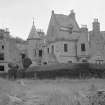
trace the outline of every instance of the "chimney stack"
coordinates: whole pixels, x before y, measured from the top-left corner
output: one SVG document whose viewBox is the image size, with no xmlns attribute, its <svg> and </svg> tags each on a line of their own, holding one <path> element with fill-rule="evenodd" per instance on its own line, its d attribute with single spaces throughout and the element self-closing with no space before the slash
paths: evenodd
<svg viewBox="0 0 105 105">
<path fill-rule="evenodd" d="M 96 32 L 100 32 L 100 23 L 99 23 L 97 18 L 95 18 L 93 22 L 93 32 L 98 33 Z"/>
<path fill-rule="evenodd" d="M 69 16 L 73 18 L 74 19 L 75 19 L 75 15 L 74 10 L 71 10 L 70 15 Z"/>
</svg>

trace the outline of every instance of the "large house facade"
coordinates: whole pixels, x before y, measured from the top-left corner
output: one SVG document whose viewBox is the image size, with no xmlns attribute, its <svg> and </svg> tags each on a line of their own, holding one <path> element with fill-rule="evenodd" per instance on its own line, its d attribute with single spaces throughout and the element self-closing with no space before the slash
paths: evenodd
<svg viewBox="0 0 105 105">
<path fill-rule="evenodd" d="M 89 39 L 90 50 L 89 48 L 90 52 L 89 54 L 90 56 L 89 62 L 94 63 L 99 63 L 100 64 L 105 63 L 105 33 L 102 32 L 104 31 L 100 31 L 100 22 L 99 24 L 98 19 L 94 19 L 93 26 L 93 30 L 89 32 L 90 37 L 89 35 L 90 38 Z"/>
<path fill-rule="evenodd" d="M 8 30 L 0 29 L 0 72 L 7 72 L 9 68 L 8 65 L 10 63 L 16 64 L 15 63 L 19 65 L 20 69 L 22 67 L 21 60 L 20 52 L 19 52 L 16 42 L 16 40 L 12 37 L 11 36 Z"/>
<path fill-rule="evenodd" d="M 82 26 L 82 28 L 81 29 L 77 23 L 75 16 L 75 14 L 72 10 L 71 13 L 69 15 L 57 14 L 54 13 L 54 11 L 52 11 L 52 14 L 48 28 L 47 35 L 47 45 L 48 53 L 46 54 L 50 55 L 54 55 L 55 59 L 56 57 L 57 62 L 62 63 L 75 63 L 79 62 L 86 61 L 88 60 L 89 52 L 88 53 L 89 49 L 88 32 L 88 30 L 86 26 Z"/>
<path fill-rule="evenodd" d="M 104 31 L 100 31 L 100 24 L 98 21 L 98 19 L 94 19 L 92 26 L 94 28 L 90 31 L 88 30 L 87 25 L 82 25 L 80 28 L 76 20 L 76 18 L 75 14 L 73 10 L 71 10 L 71 13 L 67 15 L 61 14 L 56 14 L 53 10 L 51 16 L 46 36 L 42 31 L 38 32 L 35 26 L 35 25 L 34 21 L 30 32 L 28 37 L 23 46 L 25 52 L 27 52 L 27 56 L 32 59 L 33 65 L 39 65 L 57 63 L 77 63 L 84 62 L 97 63 L 101 64 L 105 62 L 105 39 L 105 33 Z M 22 46 L 21 44 L 20 46 Z"/>
<path fill-rule="evenodd" d="M 71 10 L 70 14 L 66 15 L 62 14 L 56 14 L 53 10 L 52 12 L 46 36 L 45 33 L 43 31 L 36 29 L 34 21 L 33 22 L 32 27 L 28 36 L 27 40 L 24 41 L 20 39 L 15 39 L 11 37 L 10 33 L 6 30 L 0 30 L 0 71 L 8 71 L 8 64 L 9 62 L 13 62 L 19 64 L 21 69 L 22 66 L 21 61 L 21 53 L 23 53 L 27 55 L 32 61 L 32 65 L 31 66 L 48 64 L 59 63 L 79 63 L 86 62 L 102 64 L 105 63 L 105 31 L 100 31 L 100 24 L 98 20 L 99 19 L 94 19 L 93 23 L 92 24 L 93 29 L 90 32 L 88 29 L 86 25 L 82 25 L 80 28 L 77 22 L 75 14 L 73 10 Z"/>
<path fill-rule="evenodd" d="M 47 55 L 50 56 L 54 55 L 52 56 L 54 57 L 49 57 L 50 59 L 50 60 L 45 61 L 49 63 L 50 63 L 51 60 L 51 58 L 55 59 L 53 60 L 54 62 L 56 61 L 60 63 L 74 63 L 87 62 L 101 64 L 105 63 L 105 31 L 100 31 L 100 24 L 97 18 L 95 19 L 94 20 L 92 24 L 92 30 L 90 31 L 88 31 L 87 25 L 82 25 L 82 27 L 79 27 L 78 23 L 77 23 L 74 11 L 72 10 L 70 14 L 69 15 L 57 14 L 52 11 L 52 13 L 48 28 L 46 39 L 47 41 L 47 45 L 46 47 Z"/>
<path fill-rule="evenodd" d="M 27 40 L 25 40 L 25 41 L 21 43 L 17 43 L 18 49 L 19 49 L 21 53 L 23 53 L 32 60 L 34 66 L 35 65 L 41 65 L 42 64 L 42 60 L 44 55 L 44 50 L 45 40 L 45 36 L 44 32 L 40 29 L 36 29 L 35 24 L 33 19 L 33 23 L 29 34 Z"/>
</svg>

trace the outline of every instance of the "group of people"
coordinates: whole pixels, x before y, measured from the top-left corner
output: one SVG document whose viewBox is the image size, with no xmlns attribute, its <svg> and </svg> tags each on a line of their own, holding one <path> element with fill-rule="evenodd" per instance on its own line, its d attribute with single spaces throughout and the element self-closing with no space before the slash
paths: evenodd
<svg viewBox="0 0 105 105">
<path fill-rule="evenodd" d="M 22 59 L 22 64 L 23 68 L 19 68 L 19 65 L 17 64 L 9 63 L 8 66 L 9 67 L 8 74 L 9 79 L 16 79 L 18 77 L 25 78 L 25 72 L 27 69 L 32 63 L 31 59 L 26 56 L 25 54 L 21 54 L 21 59 L 22 57 L 21 61 Z M 21 75 L 21 76 L 20 77 L 20 75 Z"/>
</svg>

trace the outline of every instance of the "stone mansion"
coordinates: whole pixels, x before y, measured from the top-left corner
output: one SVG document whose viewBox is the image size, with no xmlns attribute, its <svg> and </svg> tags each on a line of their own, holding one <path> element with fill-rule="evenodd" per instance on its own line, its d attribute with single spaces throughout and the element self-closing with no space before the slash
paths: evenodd
<svg viewBox="0 0 105 105">
<path fill-rule="evenodd" d="M 20 68 L 22 67 L 20 54 L 23 53 L 25 54 L 32 60 L 33 64 L 32 63 L 33 66 L 38 65 L 42 65 L 56 63 L 72 63 L 85 62 L 96 63 L 100 64 L 105 63 L 105 31 L 100 31 L 100 24 L 98 20 L 99 19 L 94 19 L 92 26 L 93 27 L 91 31 L 89 31 L 86 25 L 82 25 L 80 28 L 76 20 L 75 14 L 73 10 L 71 10 L 71 13 L 67 15 L 61 14 L 57 14 L 52 11 L 52 13 L 48 27 L 47 33 L 45 36 L 45 33 L 43 31 L 39 30 L 36 29 L 34 21 L 28 37 L 25 41 L 21 39 L 17 38 L 13 38 L 8 31 L 9 30 L 0 30 L 0 71 L 7 71 L 8 69 L 8 63 L 10 62 L 14 62 L 18 64 Z"/>
</svg>

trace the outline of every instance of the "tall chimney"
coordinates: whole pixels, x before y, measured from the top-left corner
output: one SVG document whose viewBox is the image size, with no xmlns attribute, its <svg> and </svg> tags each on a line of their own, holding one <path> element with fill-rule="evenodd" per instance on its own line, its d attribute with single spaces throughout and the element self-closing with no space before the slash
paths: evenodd
<svg viewBox="0 0 105 105">
<path fill-rule="evenodd" d="M 99 23 L 97 18 L 95 18 L 93 22 L 93 32 L 98 33 L 96 32 L 100 32 L 100 23 Z"/>
<path fill-rule="evenodd" d="M 71 12 L 69 16 L 73 18 L 74 19 L 75 19 L 75 15 L 74 10 L 71 10 Z"/>
</svg>

